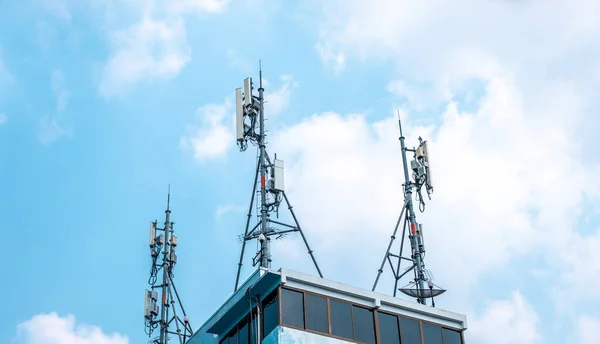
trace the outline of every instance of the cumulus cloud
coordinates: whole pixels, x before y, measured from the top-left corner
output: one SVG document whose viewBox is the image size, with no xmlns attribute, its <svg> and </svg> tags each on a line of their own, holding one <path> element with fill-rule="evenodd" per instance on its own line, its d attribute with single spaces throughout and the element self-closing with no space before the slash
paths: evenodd
<svg viewBox="0 0 600 344">
<path fill-rule="evenodd" d="M 480 343 L 493 344 L 504 344 L 513 343 L 528 344 L 537 343 L 541 337 L 539 332 L 538 325 L 539 320 L 537 315 L 533 308 L 527 303 L 519 292 L 515 290 L 512 294 L 511 299 L 491 302 L 488 306 L 484 314 L 478 317 L 474 317 L 469 320 L 469 330 L 466 337 Z"/>
<path fill-rule="evenodd" d="M 100 327 L 83 324 L 77 324 L 74 315 L 69 315 L 62 317 L 55 312 L 46 314 L 39 314 L 24 322 L 18 325 L 18 331 L 16 343 L 21 344 L 129 344 L 129 339 L 125 336 L 117 333 L 105 334 Z"/>
<path fill-rule="evenodd" d="M 227 125 L 224 123 L 232 123 L 229 119 L 233 116 L 231 100 L 227 99 L 223 104 L 212 104 L 206 105 L 198 109 L 197 116 L 200 122 L 199 126 L 189 126 L 187 135 L 181 138 L 180 143 L 181 148 L 185 150 L 192 150 L 194 159 L 201 162 L 224 155 L 235 142 L 232 125 Z"/>
<path fill-rule="evenodd" d="M 114 50 L 103 69 L 99 87 L 101 94 L 106 97 L 123 94 L 140 82 L 149 82 L 157 80 L 165 80 L 176 76 L 192 59 L 192 50 L 187 40 L 185 25 L 185 13 L 219 13 L 224 11 L 228 4 L 229 0 L 191 0 L 169 1 L 158 0 L 140 3 L 131 0 L 130 6 L 136 20 L 125 28 L 112 28 L 107 31 Z M 118 6 L 123 7 L 127 3 L 123 3 Z"/>
<path fill-rule="evenodd" d="M 598 330 L 600 327 L 600 318 L 588 316 L 589 315 L 583 315 L 578 317 L 577 321 L 575 337 L 572 342 L 580 344 L 593 344 L 600 343 L 600 333 Z"/>
<path fill-rule="evenodd" d="M 100 91 L 106 97 L 116 95 L 128 90 L 133 85 L 141 81 L 170 78 L 178 74 L 181 69 L 191 60 L 191 49 L 187 43 L 183 20 L 179 18 L 168 20 L 156 20 L 150 14 L 146 13 L 140 22 L 134 24 L 126 29 L 113 33 L 112 40 L 115 47 L 115 51 L 104 68 L 102 80 L 100 84 Z"/>
<path fill-rule="evenodd" d="M 588 262 L 595 262 L 600 246 L 595 234 L 585 235 L 578 233 L 577 217 L 581 214 L 584 195 L 590 203 L 598 204 L 598 159 L 594 153 L 599 149 L 593 136 L 600 126 L 596 113 L 600 104 L 592 91 L 600 84 L 598 56 L 600 29 L 597 2 L 559 0 L 549 4 L 538 1 L 464 1 L 459 4 L 431 1 L 377 0 L 369 2 L 340 0 L 327 2 L 313 1 L 318 33 L 316 45 L 325 65 L 337 56 L 339 61 L 389 61 L 392 66 L 388 90 L 404 102 L 406 133 L 429 139 L 433 157 L 436 191 L 427 211 L 418 217 L 425 224 L 428 253 L 426 261 L 436 274 L 438 282 L 452 290 L 456 296 L 449 306 L 460 311 L 470 302 L 467 291 L 485 278 L 486 273 L 500 269 L 520 269 L 517 262 L 544 256 L 541 270 L 559 272 L 559 289 L 582 279 L 596 286 L 600 278 Z M 401 174 L 399 151 L 389 149 L 397 142 L 393 119 L 370 123 L 362 115 L 316 114 L 284 131 L 276 144 L 282 158 L 287 159 L 286 184 L 298 207 L 308 214 L 304 219 L 310 237 L 326 238 L 316 244 L 321 252 L 338 242 L 346 243 L 343 251 L 364 253 L 361 263 L 375 268 L 378 262 L 369 255 L 384 249 L 400 206 Z M 414 110 L 433 109 L 442 105 L 446 109 L 434 122 L 414 117 Z M 479 99 L 466 110 L 463 101 L 475 93 Z M 571 311 L 577 313 L 577 302 L 564 301 Z M 369 234 L 368 243 L 361 239 L 365 233 Z M 566 299 L 567 293 L 555 292 Z M 468 266 L 468 272 L 458 268 Z"/>
<path fill-rule="evenodd" d="M 430 250 L 427 260 L 435 266 L 470 266 L 467 272 L 434 269 L 440 281 L 451 281 L 454 287 L 467 293 L 480 274 L 489 269 L 506 266 L 514 259 L 539 246 L 559 248 L 572 235 L 571 213 L 577 208 L 587 184 L 595 182 L 583 165 L 580 148 L 563 129 L 562 120 L 541 122 L 526 115 L 533 110 L 520 99 L 518 86 L 508 77 L 496 77 L 488 82 L 486 95 L 475 113 L 461 112 L 455 102 L 448 103 L 440 126 L 417 127 L 410 115 L 405 116 L 404 130 L 409 145 L 415 145 L 417 134 L 429 140 L 435 176 L 435 193 L 424 214 L 418 215 L 425 227 L 427 244 Z M 276 133 L 272 145 L 282 159 L 286 160 L 286 187 L 304 215 L 306 226 L 312 237 L 319 237 L 319 251 L 325 252 L 337 245 L 351 245 L 344 247 L 351 253 L 354 246 L 373 253 L 383 249 L 400 210 L 402 183 L 401 157 L 397 142 L 397 121 L 393 117 L 370 124 L 361 114 L 344 116 L 334 113 L 316 115 Z M 365 231 L 369 233 L 369 246 L 360 238 Z M 560 180 L 571 179 L 572 183 L 561 185 Z M 535 147 L 534 155 L 523 147 Z M 378 206 L 365 208 L 364 201 Z M 565 107 L 565 115 L 570 117 L 570 107 Z M 369 263 L 374 264 L 373 258 L 365 258 Z M 467 245 L 469 250 L 458 249 Z"/>
</svg>

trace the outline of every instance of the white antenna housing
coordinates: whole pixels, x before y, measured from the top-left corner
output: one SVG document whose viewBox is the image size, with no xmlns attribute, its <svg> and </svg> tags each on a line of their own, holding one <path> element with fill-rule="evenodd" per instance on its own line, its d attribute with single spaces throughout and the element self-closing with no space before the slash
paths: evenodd
<svg viewBox="0 0 600 344">
<path fill-rule="evenodd" d="M 280 191 L 284 191 L 284 168 L 283 161 L 278 159 L 274 159 L 274 172 L 273 170 L 274 178 L 274 183 L 273 188 L 276 190 Z"/>
<path fill-rule="evenodd" d="M 243 141 L 244 137 L 244 109 L 242 93 L 242 89 L 237 87 L 235 91 L 236 95 L 236 125 L 237 141 Z"/>
<path fill-rule="evenodd" d="M 150 225 L 150 232 L 149 245 L 152 249 L 155 245 L 156 231 L 156 224 L 153 222 L 151 222 Z"/>
<path fill-rule="evenodd" d="M 244 101 L 245 106 L 251 105 L 252 103 L 252 81 L 250 77 L 249 77 L 244 80 Z"/>
<path fill-rule="evenodd" d="M 428 151 L 427 141 L 423 141 L 423 150 L 425 158 L 427 170 L 427 181 L 426 185 L 428 193 L 432 192 L 433 190 L 432 176 L 431 167 L 431 160 Z"/>
</svg>

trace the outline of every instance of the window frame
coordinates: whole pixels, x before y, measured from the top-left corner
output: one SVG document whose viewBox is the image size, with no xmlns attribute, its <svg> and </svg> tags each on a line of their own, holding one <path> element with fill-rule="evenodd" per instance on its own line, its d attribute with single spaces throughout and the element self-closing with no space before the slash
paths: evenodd
<svg viewBox="0 0 600 344">
<path fill-rule="evenodd" d="M 465 339 L 464 330 L 459 329 L 411 316 L 395 313 L 391 311 L 383 310 L 377 307 L 365 305 L 347 300 L 337 297 L 293 287 L 287 286 L 281 283 L 264 297 L 260 301 L 261 312 L 260 327 L 260 335 L 261 341 L 265 339 L 264 332 L 264 323 L 263 302 L 272 295 L 276 294 L 278 304 L 277 307 L 278 312 L 277 325 L 306 332 L 333 338 L 343 340 L 352 343 L 362 343 L 354 339 L 355 334 L 354 321 L 354 307 L 360 307 L 372 312 L 375 332 L 375 344 L 381 344 L 379 318 L 378 314 L 381 313 L 395 317 L 398 327 L 398 333 L 401 339 L 402 333 L 402 329 L 400 323 L 400 318 L 410 319 L 418 322 L 421 339 L 421 344 L 424 344 L 423 323 L 431 324 L 439 327 L 442 337 L 443 343 L 443 329 L 459 332 L 461 340 L 461 344 L 465 344 Z M 303 316 L 304 328 L 283 324 L 282 319 L 282 288 L 301 293 L 303 298 Z M 326 333 L 306 328 L 306 295 L 310 295 L 325 298 L 328 324 L 328 332 Z M 351 323 L 350 323 L 353 339 L 332 335 L 331 300 L 349 305 L 351 313 Z M 249 312 L 233 326 L 229 331 L 225 332 L 219 343 L 220 344 L 234 332 L 239 332 L 241 323 L 246 320 L 251 327 L 251 315 Z M 250 339 L 252 331 L 248 327 L 248 335 Z M 254 317 L 257 315 L 254 308 L 253 310 Z"/>
</svg>

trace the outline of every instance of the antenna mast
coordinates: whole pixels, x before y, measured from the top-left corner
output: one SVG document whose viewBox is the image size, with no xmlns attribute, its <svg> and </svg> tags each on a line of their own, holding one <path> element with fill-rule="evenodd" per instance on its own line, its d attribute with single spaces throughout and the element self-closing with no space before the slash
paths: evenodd
<svg viewBox="0 0 600 344">
<path fill-rule="evenodd" d="M 241 151 L 246 151 L 249 141 L 258 147 L 258 157 L 251 197 L 244 234 L 240 238 L 242 245 L 234 291 L 238 289 L 239 280 L 243 261 L 246 242 L 257 238 L 261 247 L 253 259 L 253 267 L 260 263 L 260 267 L 269 269 L 272 261 L 270 249 L 271 237 L 276 236 L 276 239 L 283 238 L 287 233 L 294 232 L 300 233 L 320 277 L 323 277 L 312 251 L 296 217 L 292 207 L 284 190 L 283 167 L 283 161 L 277 159 L 277 155 L 271 160 L 266 149 L 266 142 L 264 106 L 264 90 L 262 82 L 262 67 L 259 59 L 259 80 L 258 96 L 253 95 L 252 79 L 249 77 L 244 80 L 244 87 L 235 89 L 236 99 L 236 121 L 237 143 Z M 280 205 L 283 200 L 286 204 L 294 221 L 294 225 L 288 224 L 271 219 L 270 214 L 274 212 L 278 215 Z M 254 199 L 257 192 L 260 196 L 260 213 L 257 224 L 250 229 Z M 256 191 L 260 177 L 260 186 L 258 192 Z"/>
<path fill-rule="evenodd" d="M 427 146 L 427 141 L 423 141 L 419 136 L 419 146 L 415 149 L 410 149 L 406 147 L 401 124 L 400 115 L 398 110 L 398 122 L 400 134 L 399 138 L 401 147 L 405 181 L 403 185 L 404 193 L 404 204 L 396 225 L 373 286 L 371 291 L 375 291 L 387 259 L 395 279 L 393 296 L 397 296 L 395 291 L 399 290 L 408 296 L 415 297 L 419 303 L 426 305 L 426 298 L 432 298 L 432 307 L 435 307 L 434 297 L 439 295 L 446 291 L 433 284 L 433 274 L 425 268 L 424 260 L 425 250 L 422 225 L 417 223 L 413 203 L 413 189 L 416 194 L 420 212 L 424 212 L 425 206 L 421 191 L 424 185 L 429 199 L 433 190 L 430 165 L 430 158 Z M 391 248 L 404 215 L 404 221 L 399 255 L 391 253 Z M 414 279 L 405 287 L 398 289 L 399 280 L 411 271 L 414 271 Z M 407 228 L 410 228 L 408 237 L 411 247 L 411 254 L 410 258 L 403 256 L 404 242 Z M 414 155 L 411 166 L 413 182 L 410 178 L 406 153 L 411 151 Z M 404 272 L 400 273 L 402 259 L 412 263 Z M 397 259 L 395 268 L 391 258 Z"/>
<path fill-rule="evenodd" d="M 178 239 L 174 234 L 173 223 L 170 219 L 170 184 L 169 186 L 168 198 L 164 228 L 157 228 L 157 221 L 150 222 L 150 239 L 149 243 L 152 261 L 151 273 L 148 282 L 152 288 L 145 291 L 145 310 L 144 315 L 147 335 L 150 337 L 155 329 L 159 327 L 159 335 L 152 339 L 150 343 L 155 344 L 168 344 L 170 334 L 177 336 L 180 344 L 184 343 L 194 334 L 174 283 L 173 269 L 177 261 L 175 248 L 178 244 Z M 161 297 L 160 306 L 157 290 L 161 290 Z M 177 305 L 183 316 L 183 320 L 179 317 Z M 162 272 L 162 282 L 158 282 L 160 272 Z M 170 330 L 174 323 L 176 331 Z M 165 232 L 157 236 L 157 231 Z M 169 309 L 172 309 L 172 315 L 169 314 Z"/>
</svg>

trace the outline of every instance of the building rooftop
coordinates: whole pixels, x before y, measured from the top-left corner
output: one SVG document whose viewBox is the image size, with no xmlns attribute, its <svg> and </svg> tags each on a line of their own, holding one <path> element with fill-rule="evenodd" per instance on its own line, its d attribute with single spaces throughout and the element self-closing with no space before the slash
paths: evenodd
<svg viewBox="0 0 600 344">
<path fill-rule="evenodd" d="M 391 325 L 397 334 L 389 338 L 409 336 L 411 325 L 418 331 L 415 335 L 426 337 L 424 343 L 442 343 L 442 336 L 444 344 L 464 343 L 462 332 L 467 328 L 466 316 L 438 308 L 428 306 L 345 284 L 286 269 L 275 271 L 260 268 L 247 279 L 201 327 L 188 342 L 189 344 L 246 343 L 272 343 L 283 343 L 281 333 L 297 331 L 320 337 L 330 337 L 340 339 L 336 343 L 352 342 L 379 343 L 387 344 L 390 340 L 381 339 L 389 334 L 383 327 Z M 256 338 L 252 342 L 248 338 Z"/>
</svg>

